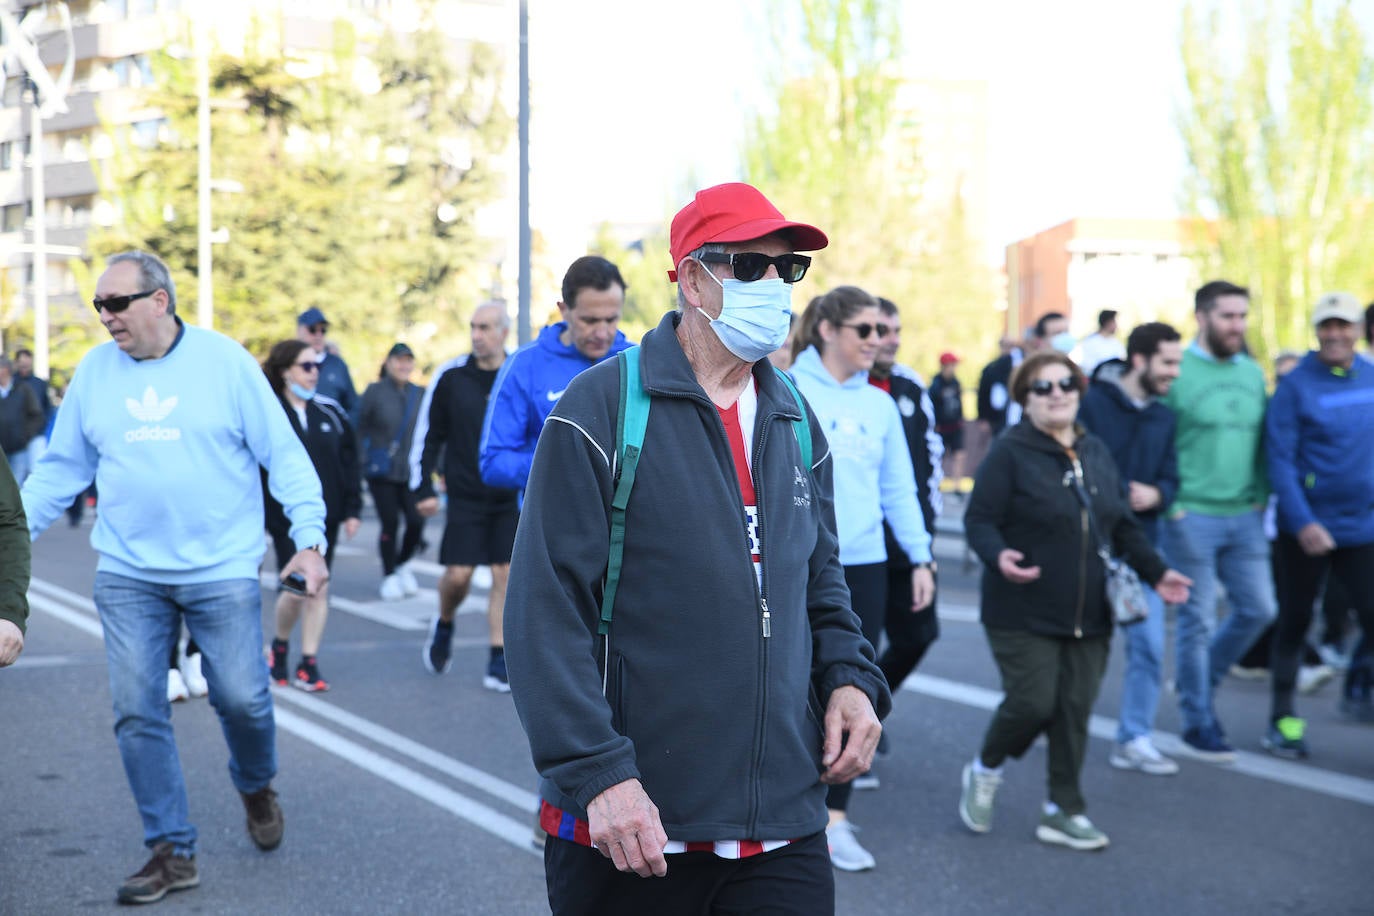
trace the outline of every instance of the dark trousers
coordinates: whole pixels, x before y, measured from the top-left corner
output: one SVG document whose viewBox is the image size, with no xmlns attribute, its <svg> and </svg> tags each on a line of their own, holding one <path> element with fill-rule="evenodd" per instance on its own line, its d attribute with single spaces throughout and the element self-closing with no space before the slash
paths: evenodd
<svg viewBox="0 0 1374 916">
<path fill-rule="evenodd" d="M 936 578 L 937 592 L 930 606 L 918 612 L 912 612 L 911 566 L 905 562 L 887 564 L 887 593 L 884 631 L 887 638 L 887 644 L 877 662 L 894 694 L 905 680 L 917 667 L 928 649 L 939 638 L 939 625 L 935 607 L 938 597 L 938 577 Z"/>
<path fill-rule="evenodd" d="M 887 563 L 848 565 L 844 567 L 845 579 L 851 594 L 851 606 L 859 617 L 863 635 L 874 648 L 875 653 L 883 632 L 887 600 Z M 827 792 L 827 809 L 845 812 L 852 792 L 852 783 L 830 785 Z"/>
<path fill-rule="evenodd" d="M 1330 554 L 1313 557 L 1303 551 L 1296 537 L 1281 533 L 1276 544 L 1283 573 L 1279 590 L 1279 611 L 1271 664 L 1273 694 L 1271 712 L 1272 719 L 1294 715 L 1294 689 L 1308 630 L 1312 623 L 1315 599 L 1324 577 L 1341 584 L 1357 613 L 1362 629 L 1367 633 L 1374 631 L 1374 543 L 1337 548 Z"/>
<path fill-rule="evenodd" d="M 391 575 L 398 566 L 409 561 L 419 546 L 423 533 L 424 519 L 416 509 L 414 500 L 405 483 L 376 478 L 368 478 L 368 484 L 381 525 L 379 548 L 384 574 Z M 398 551 L 396 542 L 400 518 L 403 514 L 406 524 L 404 536 Z"/>
<path fill-rule="evenodd" d="M 1048 799 L 1070 816 L 1081 813 L 1087 808 L 1078 783 L 1088 739 L 1088 722 L 1107 662 L 1110 645 L 1109 636 L 1079 639 L 1042 636 L 1025 631 L 985 628 L 985 632 L 1001 676 L 1005 696 L 988 727 L 980 754 L 982 765 L 996 769 L 1009 757 L 1020 758 L 1042 732 L 1048 736 Z"/>
<path fill-rule="evenodd" d="M 596 849 L 551 836 L 545 842 L 544 857 L 550 909 L 555 916 L 783 916 L 831 916 L 834 912 L 833 870 L 823 831 L 765 854 L 739 859 L 724 859 L 706 851 L 668 855 L 667 876 L 642 878 L 631 872 L 622 873 Z"/>
</svg>

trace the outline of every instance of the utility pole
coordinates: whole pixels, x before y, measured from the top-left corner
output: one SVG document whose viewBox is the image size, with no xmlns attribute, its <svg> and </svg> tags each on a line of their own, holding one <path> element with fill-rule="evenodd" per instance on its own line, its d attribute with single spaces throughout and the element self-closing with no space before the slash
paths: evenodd
<svg viewBox="0 0 1374 916">
<path fill-rule="evenodd" d="M 519 205 L 518 304 L 517 323 L 518 341 L 522 346 L 531 339 L 531 274 L 532 244 L 530 222 L 529 163 L 530 119 L 529 88 L 528 0 L 519 0 L 519 95 L 518 118 L 519 172 Z"/>
<path fill-rule="evenodd" d="M 208 0 L 201 0 L 194 13 L 194 37 L 197 73 L 198 176 L 197 183 L 198 209 L 198 257 L 197 262 L 198 296 L 197 324 L 202 328 L 213 329 L 213 278 L 211 210 L 211 134 L 209 93 Z"/>
</svg>

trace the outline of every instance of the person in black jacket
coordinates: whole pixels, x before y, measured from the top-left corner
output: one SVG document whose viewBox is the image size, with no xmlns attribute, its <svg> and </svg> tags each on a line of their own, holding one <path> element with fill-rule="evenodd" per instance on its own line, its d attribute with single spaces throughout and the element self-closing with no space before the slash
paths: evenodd
<svg viewBox="0 0 1374 916">
<path fill-rule="evenodd" d="M 1185 601 L 1190 580 L 1167 567 L 1131 515 L 1112 456 L 1104 443 L 1075 424 L 1085 377 L 1068 356 L 1050 350 L 1027 358 L 1012 379 L 1011 393 L 1026 415 L 995 443 L 978 474 L 964 521 L 969 544 L 983 562 L 981 617 L 1006 693 L 988 728 L 979 755 L 964 768 L 959 811 L 964 824 L 977 833 L 991 829 L 992 805 L 1006 757 L 1020 757 L 1042 732 L 1049 740 L 1048 800 L 1036 834 L 1040 841 L 1082 850 L 1105 848 L 1109 840 L 1083 813 L 1086 807 L 1079 785 L 1089 717 L 1107 661 L 1113 620 L 1105 595 L 1105 568 L 1097 553 L 1094 529 L 1168 602 Z M 1080 491 L 1091 505 L 1091 522 Z"/>
<path fill-rule="evenodd" d="M 1158 550 L 1162 533 L 1161 514 L 1172 502 L 1180 484 L 1175 444 L 1175 416 L 1161 401 L 1178 375 L 1182 357 L 1181 334 L 1166 323 L 1152 322 L 1133 329 L 1127 341 L 1127 362 L 1104 361 L 1081 400 L 1078 421 L 1106 443 L 1116 463 L 1129 506 L 1152 545 Z M 1108 760 L 1113 767 L 1156 775 L 1172 775 L 1178 771 L 1178 764 L 1160 754 L 1150 738 L 1160 695 L 1165 634 L 1164 604 L 1156 593 L 1146 588 L 1149 615 L 1142 623 L 1125 628 L 1126 663 L 1116 744 Z"/>
<path fill-rule="evenodd" d="M 350 540 L 359 529 L 361 508 L 360 468 L 356 440 L 345 411 L 339 403 L 316 392 L 319 367 L 306 344 L 298 340 L 283 340 L 274 346 L 264 364 L 264 373 L 281 402 L 293 429 L 303 442 L 320 479 L 326 510 L 325 529 L 326 545 L 325 562 L 331 569 L 340 527 Z M 328 582 L 310 597 L 279 589 L 275 613 L 275 632 L 271 647 L 271 678 L 279 685 L 291 684 L 310 693 L 328 690 L 330 685 L 319 673 L 317 656 L 328 613 Z M 279 569 L 294 555 L 289 523 L 281 507 L 264 486 L 266 526 L 275 546 Z M 289 638 L 297 620 L 301 620 L 302 656 L 293 676 L 288 680 Z"/>
</svg>

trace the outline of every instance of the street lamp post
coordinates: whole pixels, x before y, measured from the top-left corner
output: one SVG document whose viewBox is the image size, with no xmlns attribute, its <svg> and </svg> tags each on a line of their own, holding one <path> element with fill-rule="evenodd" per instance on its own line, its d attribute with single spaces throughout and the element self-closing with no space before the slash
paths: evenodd
<svg viewBox="0 0 1374 916">
<path fill-rule="evenodd" d="M 209 329 L 213 327 L 212 233 L 211 220 L 211 135 L 209 93 L 209 53 L 207 29 L 208 0 L 203 0 L 196 13 L 194 30 L 197 62 L 198 189 L 198 303 L 197 322 L 200 327 Z"/>
</svg>

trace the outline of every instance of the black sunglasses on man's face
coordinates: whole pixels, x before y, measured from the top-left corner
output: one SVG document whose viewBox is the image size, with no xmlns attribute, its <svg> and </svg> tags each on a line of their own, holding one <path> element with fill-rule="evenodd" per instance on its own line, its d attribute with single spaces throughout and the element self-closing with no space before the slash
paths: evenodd
<svg viewBox="0 0 1374 916">
<path fill-rule="evenodd" d="M 770 265 L 776 266 L 779 276 L 785 283 L 792 284 L 803 278 L 813 260 L 808 256 L 792 253 L 783 254 L 775 257 L 756 252 L 740 252 L 731 254 L 708 252 L 701 255 L 699 260 L 705 262 L 727 264 L 731 265 L 735 279 L 745 282 L 753 282 L 762 278 Z"/>
<path fill-rule="evenodd" d="M 159 290 L 157 288 L 133 294 L 122 296 L 114 296 L 101 299 L 93 299 L 92 303 L 98 315 L 103 309 L 115 314 L 125 311 L 133 301 L 152 295 Z"/>
</svg>

